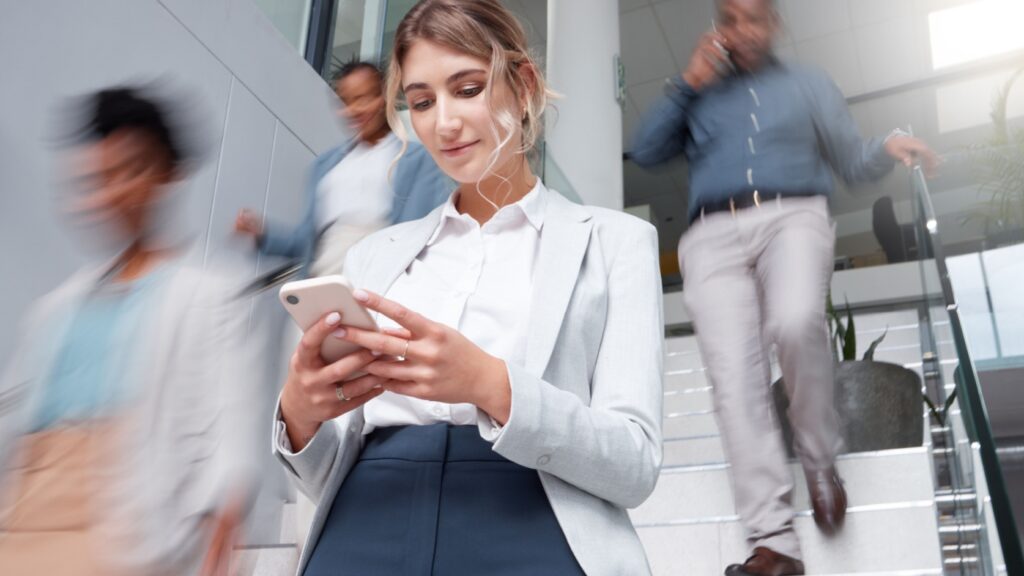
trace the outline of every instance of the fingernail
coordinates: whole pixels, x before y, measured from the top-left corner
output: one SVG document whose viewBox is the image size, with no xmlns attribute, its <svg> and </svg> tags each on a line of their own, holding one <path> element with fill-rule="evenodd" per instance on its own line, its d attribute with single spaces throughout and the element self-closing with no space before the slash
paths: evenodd
<svg viewBox="0 0 1024 576">
<path fill-rule="evenodd" d="M 380 389 L 382 388 L 382 384 L 377 384 L 373 386 L 373 389 Z"/>
<path fill-rule="evenodd" d="M 347 332 L 344 328 L 340 328 L 332 333 L 332 336 L 339 339 L 344 338 Z"/>
<path fill-rule="evenodd" d="M 356 300 L 361 301 L 367 301 L 369 298 L 369 294 L 365 290 L 361 289 L 357 289 L 353 291 L 353 296 Z"/>
<path fill-rule="evenodd" d="M 381 353 L 380 351 L 372 350 L 371 352 L 372 356 L 377 357 L 378 357 L 382 354 Z"/>
<path fill-rule="evenodd" d="M 341 317 L 340 313 L 336 312 L 332 312 L 326 317 L 326 321 L 327 325 L 332 326 L 338 324 L 340 321 Z"/>
</svg>

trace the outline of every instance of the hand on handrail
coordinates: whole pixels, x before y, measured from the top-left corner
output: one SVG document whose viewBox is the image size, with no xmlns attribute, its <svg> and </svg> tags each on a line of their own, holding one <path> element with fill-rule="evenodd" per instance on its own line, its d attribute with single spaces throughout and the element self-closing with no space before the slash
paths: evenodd
<svg viewBox="0 0 1024 576">
<path fill-rule="evenodd" d="M 901 162 L 910 169 L 920 164 L 926 177 L 930 178 L 934 177 L 941 162 L 939 158 L 923 140 L 911 136 L 895 135 L 886 140 L 885 145 L 886 152 L 894 159 Z"/>
</svg>

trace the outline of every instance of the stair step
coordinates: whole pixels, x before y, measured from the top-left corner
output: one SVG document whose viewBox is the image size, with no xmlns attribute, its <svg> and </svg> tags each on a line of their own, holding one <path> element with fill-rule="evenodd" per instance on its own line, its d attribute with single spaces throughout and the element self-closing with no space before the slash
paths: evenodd
<svg viewBox="0 0 1024 576">
<path fill-rule="evenodd" d="M 719 436 L 719 431 L 714 413 L 709 410 L 700 410 L 696 411 L 672 413 L 665 415 L 662 422 L 662 435 L 665 440 L 673 440 L 698 437 Z"/>
<path fill-rule="evenodd" d="M 664 384 L 664 389 L 667 393 L 669 391 L 686 390 L 696 388 L 705 388 L 710 386 L 705 370 L 681 370 L 683 371 L 665 372 L 663 380 Z"/>
<path fill-rule="evenodd" d="M 819 532 L 810 516 L 798 516 L 794 521 L 794 528 L 801 542 L 808 574 L 857 574 L 870 573 L 941 574 L 942 561 L 938 542 L 933 507 L 924 505 L 915 507 L 851 510 L 842 531 L 835 537 L 826 537 Z M 733 518 L 719 521 L 696 524 L 638 527 L 638 532 L 645 547 L 655 575 L 695 574 L 702 575 L 721 574 L 726 565 L 743 560 L 749 553 L 741 525 Z"/>
<path fill-rule="evenodd" d="M 296 505 L 294 502 L 285 502 L 282 507 L 280 536 L 282 544 L 286 544 L 297 545 L 296 528 L 297 530 Z"/>
<path fill-rule="evenodd" d="M 668 414 L 682 412 L 691 412 L 705 410 L 714 410 L 711 386 L 709 386 L 678 390 L 666 391 L 664 396 L 663 405 L 664 414 Z"/>
<path fill-rule="evenodd" d="M 837 459 L 837 467 L 846 487 L 851 507 L 906 502 L 933 501 L 933 491 L 927 448 L 919 448 L 846 455 Z M 710 517 L 730 517 L 736 514 L 733 499 L 728 466 L 723 466 L 667 468 L 663 470 L 653 494 L 645 503 L 630 512 L 634 522 L 639 525 L 698 519 Z M 791 474 L 794 479 L 794 508 L 798 510 L 810 510 L 810 502 L 801 467 L 795 463 L 790 463 Z"/>
<path fill-rule="evenodd" d="M 236 549 L 232 556 L 231 565 L 228 573 L 237 576 L 278 576 L 294 574 L 297 568 L 298 560 L 298 551 L 296 546 L 276 546 Z"/>
<path fill-rule="evenodd" d="M 681 337 L 671 337 L 665 339 L 665 349 L 666 355 L 683 354 L 699 355 L 699 350 L 695 336 L 690 335 Z"/>
<path fill-rule="evenodd" d="M 717 434 L 703 437 L 694 437 L 677 440 L 665 440 L 663 447 L 663 466 L 695 466 L 726 463 L 721 439 Z"/>
</svg>

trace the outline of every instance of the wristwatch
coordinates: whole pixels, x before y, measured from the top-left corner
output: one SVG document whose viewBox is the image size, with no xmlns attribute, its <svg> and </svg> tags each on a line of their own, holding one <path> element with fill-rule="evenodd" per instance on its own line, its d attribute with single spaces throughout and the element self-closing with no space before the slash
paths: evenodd
<svg viewBox="0 0 1024 576">
<path fill-rule="evenodd" d="M 883 141 L 883 144 L 893 137 L 897 136 L 904 137 L 913 137 L 910 133 L 904 130 L 899 128 L 895 128 L 887 135 Z"/>
</svg>

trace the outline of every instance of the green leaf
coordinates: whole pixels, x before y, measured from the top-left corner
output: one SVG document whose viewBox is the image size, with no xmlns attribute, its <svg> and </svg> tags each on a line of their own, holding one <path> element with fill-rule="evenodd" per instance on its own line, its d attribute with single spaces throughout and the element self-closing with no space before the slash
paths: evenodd
<svg viewBox="0 0 1024 576">
<path fill-rule="evenodd" d="M 945 414 L 939 412 L 936 406 L 929 396 L 922 394 L 922 397 L 932 417 L 938 422 L 940 426 L 945 426 Z"/>
<path fill-rule="evenodd" d="M 942 410 L 942 420 L 944 421 L 947 416 L 950 409 L 957 396 L 957 388 L 954 388 L 951 394 L 947 398 Z"/>
<path fill-rule="evenodd" d="M 879 344 L 883 341 L 887 334 L 888 330 L 888 326 L 887 325 L 882 334 L 876 339 L 872 342 L 867 350 L 864 355 L 863 360 L 868 361 L 872 361 L 876 349 Z"/>
<path fill-rule="evenodd" d="M 847 300 L 846 308 L 847 314 L 847 324 L 845 334 L 843 338 L 843 361 L 851 361 L 856 359 L 856 335 L 853 314 Z"/>
</svg>

